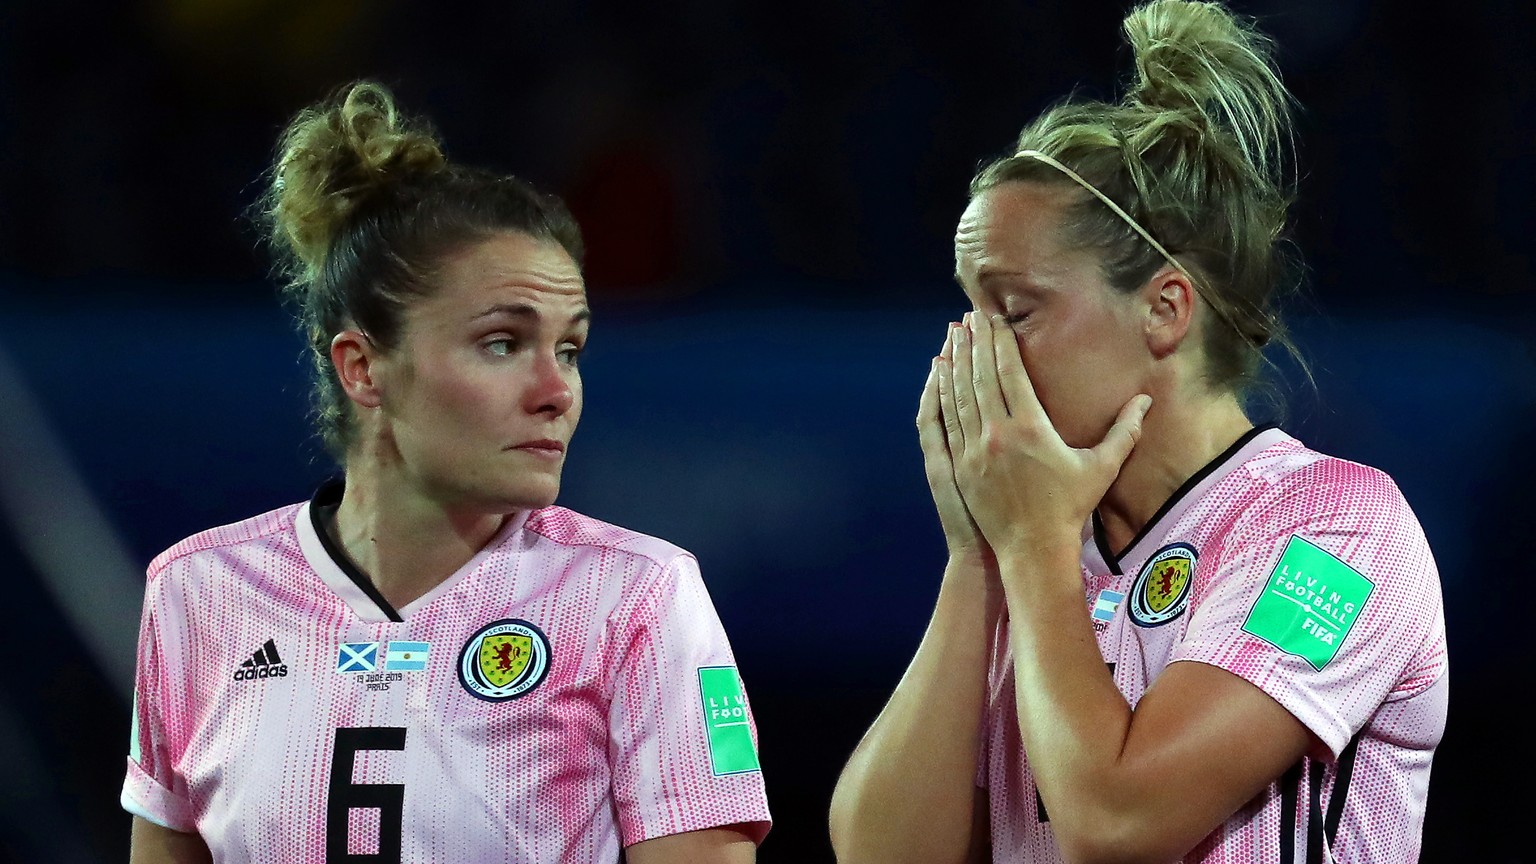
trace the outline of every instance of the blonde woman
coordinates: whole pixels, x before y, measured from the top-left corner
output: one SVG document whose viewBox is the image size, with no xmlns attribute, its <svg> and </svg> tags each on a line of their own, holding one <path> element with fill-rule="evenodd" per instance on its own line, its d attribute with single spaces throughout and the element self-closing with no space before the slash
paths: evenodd
<svg viewBox="0 0 1536 864">
<path fill-rule="evenodd" d="M 1396 864 L 1417 859 L 1432 755 L 1444 729 L 1448 676 L 1439 578 L 1420 526 L 1395 485 L 1383 472 L 1313 451 L 1277 428 L 1253 426 L 1241 399 L 1269 344 L 1287 344 L 1271 303 L 1285 271 L 1279 247 L 1288 201 L 1282 170 L 1289 104 L 1263 36 L 1218 4 L 1160 0 L 1131 11 L 1124 26 L 1135 54 L 1136 80 L 1121 103 L 1064 102 L 1029 124 L 1010 153 L 978 173 L 955 236 L 956 275 L 974 309 L 949 329 L 924 391 L 917 421 L 930 484 L 950 553 L 931 622 L 906 675 L 844 769 L 831 806 L 832 840 L 842 862 L 1191 862 Z"/>
</svg>

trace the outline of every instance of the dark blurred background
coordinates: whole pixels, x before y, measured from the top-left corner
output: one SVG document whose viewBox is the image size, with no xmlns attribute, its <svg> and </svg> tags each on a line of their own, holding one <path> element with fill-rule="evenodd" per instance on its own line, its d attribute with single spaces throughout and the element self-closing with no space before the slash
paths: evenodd
<svg viewBox="0 0 1536 864">
<path fill-rule="evenodd" d="M 760 854 L 764 862 L 829 862 L 824 818 L 834 776 L 904 669 L 926 622 L 944 557 L 910 423 L 930 355 L 966 303 L 952 283 L 951 233 L 977 162 L 1003 151 L 1026 120 L 1068 91 L 1109 98 L 1131 60 L 1117 33 L 1124 2 L 660 2 L 400 2 L 396 0 L 4 0 L 0 23 L 0 551 L 12 655 L 0 691 L 0 861 L 125 861 L 129 818 L 118 808 L 143 565 L 182 536 L 303 498 L 332 469 L 307 429 L 302 351 L 243 216 L 280 128 L 295 110 L 355 76 L 377 76 L 442 129 L 451 158 L 518 172 L 569 200 L 588 235 L 596 338 L 584 363 L 589 405 L 569 465 L 562 503 L 696 550 L 754 700 L 776 826 Z M 1291 317 L 1318 386 L 1291 385 L 1286 427 L 1314 447 L 1388 470 L 1419 513 L 1442 568 L 1454 671 L 1449 729 L 1433 772 L 1424 861 L 1531 862 L 1528 710 L 1531 487 L 1536 478 L 1536 276 L 1530 239 L 1536 190 L 1536 4 L 1479 0 L 1440 6 L 1351 0 L 1238 2 L 1280 40 L 1280 66 L 1302 105 L 1295 236 L 1309 263 L 1308 290 Z"/>
</svg>

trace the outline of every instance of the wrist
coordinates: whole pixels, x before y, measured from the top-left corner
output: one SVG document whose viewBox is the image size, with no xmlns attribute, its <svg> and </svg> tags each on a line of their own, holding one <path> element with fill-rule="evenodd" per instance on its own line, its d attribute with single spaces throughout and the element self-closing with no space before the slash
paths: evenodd
<svg viewBox="0 0 1536 864">
<path fill-rule="evenodd" d="M 1017 530 L 1002 542 L 994 546 L 996 561 L 1000 567 L 1007 563 L 1051 560 L 1068 554 L 1075 561 L 1080 555 L 1083 541 L 1080 527 L 1054 526 L 1056 527 L 1024 530 Z"/>
<path fill-rule="evenodd" d="M 946 565 L 946 571 L 969 572 L 981 573 L 996 569 L 996 557 L 991 548 L 984 545 L 953 548 L 948 549 L 948 559 Z"/>
</svg>

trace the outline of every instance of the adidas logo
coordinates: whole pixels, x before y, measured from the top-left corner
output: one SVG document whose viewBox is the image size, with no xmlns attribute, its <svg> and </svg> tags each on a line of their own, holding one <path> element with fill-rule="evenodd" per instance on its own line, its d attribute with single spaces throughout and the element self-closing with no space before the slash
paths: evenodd
<svg viewBox="0 0 1536 864">
<path fill-rule="evenodd" d="M 282 662 L 273 639 L 269 639 L 250 658 L 242 662 L 240 667 L 234 674 L 234 680 L 245 681 L 287 676 L 289 668 Z"/>
</svg>

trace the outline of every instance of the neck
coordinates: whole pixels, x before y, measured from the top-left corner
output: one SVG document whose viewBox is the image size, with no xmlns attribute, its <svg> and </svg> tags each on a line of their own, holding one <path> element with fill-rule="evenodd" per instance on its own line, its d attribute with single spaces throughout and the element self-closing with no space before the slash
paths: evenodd
<svg viewBox="0 0 1536 864">
<path fill-rule="evenodd" d="M 468 563 L 504 524 L 505 514 L 448 505 L 433 497 L 401 472 L 397 463 L 391 464 L 364 456 L 347 461 L 345 493 L 335 516 L 334 536 L 354 565 L 370 579 L 386 600 L 397 610 L 431 591 Z"/>
<path fill-rule="evenodd" d="M 1152 409 L 1144 421 L 1142 437 L 1097 509 L 1111 550 L 1123 550 L 1180 486 L 1253 428 L 1234 395 L 1224 395 L 1193 399 L 1166 398 Z"/>
</svg>

